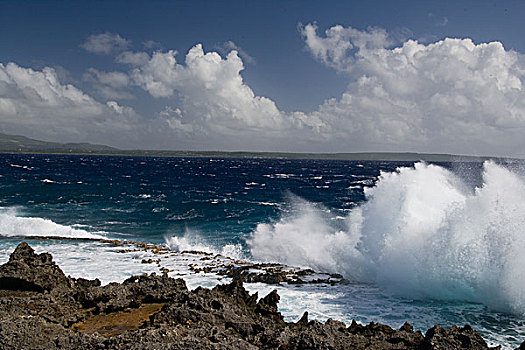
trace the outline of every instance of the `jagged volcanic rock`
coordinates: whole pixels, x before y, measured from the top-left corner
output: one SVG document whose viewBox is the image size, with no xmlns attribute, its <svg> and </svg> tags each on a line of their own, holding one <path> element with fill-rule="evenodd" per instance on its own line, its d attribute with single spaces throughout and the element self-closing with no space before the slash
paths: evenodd
<svg viewBox="0 0 525 350">
<path fill-rule="evenodd" d="M 425 333 L 417 332 L 407 323 L 398 330 L 379 324 L 360 325 L 354 322 L 349 326 L 331 319 L 323 323 L 313 320 L 309 322 L 307 313 L 296 323 L 285 322 L 278 309 L 279 296 L 275 290 L 259 300 L 257 293 L 250 295 L 245 289 L 240 278 L 227 285 L 219 285 L 212 289 L 200 288 L 190 292 L 183 280 L 153 274 L 132 277 L 121 283 L 111 283 L 102 287 L 98 280 L 73 279 L 65 276 L 49 254 L 37 254 L 25 243 L 21 243 L 11 256 L 9 262 L 0 267 L 0 349 L 254 349 L 488 349 L 487 345 L 478 333 L 469 326 L 446 329 L 436 326 Z"/>
<path fill-rule="evenodd" d="M 28 291 L 41 291 L 46 290 L 48 291 L 60 286 L 68 286 L 70 281 L 64 274 L 60 268 L 52 261 L 52 257 L 49 253 L 35 254 L 33 249 L 27 243 L 23 242 L 17 246 L 15 250 L 11 255 L 8 263 L 4 264 L 0 270 L 0 289 L 6 289 Z"/>
</svg>

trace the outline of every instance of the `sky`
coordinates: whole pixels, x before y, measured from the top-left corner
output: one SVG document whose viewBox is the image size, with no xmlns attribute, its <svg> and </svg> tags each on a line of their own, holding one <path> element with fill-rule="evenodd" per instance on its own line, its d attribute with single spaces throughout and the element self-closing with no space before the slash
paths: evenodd
<svg viewBox="0 0 525 350">
<path fill-rule="evenodd" d="M 414 152 L 525 157 L 525 39 L 525 1 L 164 1 L 0 1 L 0 132 L 59 142 L 92 142 L 128 149 L 324 152 Z"/>
</svg>

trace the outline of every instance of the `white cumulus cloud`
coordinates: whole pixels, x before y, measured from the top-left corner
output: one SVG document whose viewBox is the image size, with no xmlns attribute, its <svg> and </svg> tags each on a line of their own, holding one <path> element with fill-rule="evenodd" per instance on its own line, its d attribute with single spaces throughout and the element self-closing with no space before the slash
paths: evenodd
<svg viewBox="0 0 525 350">
<path fill-rule="evenodd" d="M 71 117 L 96 115 L 101 113 L 101 105 L 89 96 L 70 84 L 64 85 L 59 82 L 56 72 L 52 68 L 46 67 L 42 71 L 38 71 L 28 68 L 21 67 L 14 63 L 9 63 L 5 65 L 0 63 L 0 95 L 4 101 L 6 101 L 13 106 L 14 115 L 31 112 L 35 112 L 40 111 L 44 118 L 47 114 L 48 109 L 53 111 L 58 107 L 64 108 L 63 112 L 56 116 L 59 118 L 69 114 L 67 109 L 73 109 L 81 112 Z M 2 110 L 3 114 L 8 110 Z"/>
<path fill-rule="evenodd" d="M 506 50 L 500 42 L 475 44 L 471 39 L 445 39 L 427 45 L 410 40 L 392 48 L 386 40 L 371 40 L 376 44 L 362 46 L 363 37 L 370 38 L 368 30 L 357 35 L 355 29 L 336 26 L 326 31 L 324 36 L 319 36 L 315 25 L 307 25 L 304 29 L 306 45 L 314 56 L 327 65 L 348 73 L 350 80 L 347 90 L 339 98 L 326 101 L 315 113 L 332 121 L 342 138 L 346 138 L 349 149 L 372 150 L 400 150 L 490 154 L 518 154 L 523 144 L 522 135 L 525 124 L 525 93 L 522 86 L 525 70 L 523 56 L 511 50 Z M 358 51 L 352 54 L 347 50 L 352 47 L 357 47 Z M 340 33 L 355 33 L 346 36 Z"/>
<path fill-rule="evenodd" d="M 299 28 L 312 55 L 326 65 L 344 73 L 348 78 L 348 87 L 340 96 L 327 100 L 311 113 L 280 111 L 273 100 L 256 94 L 244 81 L 241 74 L 244 69 L 243 60 L 235 49 L 223 56 L 215 52 L 205 52 L 200 44 L 190 49 L 182 62 L 177 62 L 177 51 L 156 52 L 152 54 L 125 52 L 117 59 L 131 65 L 130 81 L 156 98 L 177 99 L 180 113 L 159 114 L 175 132 L 191 134 L 191 140 L 205 148 L 287 150 L 351 152 L 356 151 L 408 151 L 480 154 L 518 154 L 525 122 L 525 99 L 521 88 L 525 66 L 521 55 L 505 48 L 498 42 L 475 44 L 469 39 L 446 39 L 425 45 L 411 39 L 396 45 L 387 32 L 379 28 L 357 29 L 335 25 L 319 36 L 317 25 L 309 24 Z"/>
<path fill-rule="evenodd" d="M 285 114 L 280 111 L 271 99 L 256 95 L 250 87 L 245 84 L 240 73 L 244 68 L 243 61 L 235 50 L 230 51 L 224 58 L 216 52 L 205 52 L 199 43 L 188 51 L 183 64 L 176 61 L 176 51 L 155 52 L 148 61 L 138 65 L 130 72 L 133 82 L 157 98 L 164 98 L 176 95 L 181 98 L 181 112 L 177 122 L 169 123 L 175 128 L 194 131 L 199 130 L 218 139 L 220 135 L 254 140 L 254 132 L 259 141 L 267 142 L 271 139 L 288 136 L 292 130 L 298 139 L 309 135 L 319 135 L 314 130 L 325 126 L 318 116 L 308 116 L 302 113 Z"/>
<path fill-rule="evenodd" d="M 325 36 L 323 37 L 317 35 L 318 28 L 316 24 L 308 24 L 305 26 L 300 25 L 299 29 L 311 53 L 318 59 L 328 66 L 344 71 L 351 69 L 355 59 L 374 49 L 383 48 L 393 44 L 386 31 L 383 29 L 375 27 L 371 27 L 364 31 L 359 30 L 351 27 L 346 28 L 340 25 L 333 26 L 325 31 Z"/>
<path fill-rule="evenodd" d="M 79 46 L 89 52 L 100 54 L 110 54 L 116 52 L 122 51 L 127 49 L 132 42 L 120 36 L 119 34 L 106 32 L 101 34 L 89 36 L 84 43 Z"/>
<path fill-rule="evenodd" d="M 122 132 L 127 132 L 131 130 L 138 117 L 130 107 L 122 107 L 113 101 L 103 104 L 97 101 L 73 85 L 60 82 L 54 69 L 47 67 L 40 71 L 19 66 L 15 63 L 0 64 L 0 116 L 2 132 L 17 133 L 35 137 L 60 141 L 97 141 L 103 143 L 109 139 L 114 139 L 113 145 L 119 142 L 117 135 Z"/>
<path fill-rule="evenodd" d="M 251 64 L 255 64 L 256 62 L 255 58 L 248 54 L 247 52 L 232 41 L 227 41 L 216 45 L 217 50 L 222 54 L 226 54 L 233 50 L 237 51 L 239 56 L 241 57 L 244 62 Z"/>
<path fill-rule="evenodd" d="M 83 74 L 83 79 L 92 83 L 99 94 L 106 99 L 129 99 L 135 97 L 127 91 L 131 84 L 128 74 L 121 72 L 113 71 L 115 72 L 106 72 L 100 71 L 94 68 L 89 68 L 87 72 Z"/>
</svg>

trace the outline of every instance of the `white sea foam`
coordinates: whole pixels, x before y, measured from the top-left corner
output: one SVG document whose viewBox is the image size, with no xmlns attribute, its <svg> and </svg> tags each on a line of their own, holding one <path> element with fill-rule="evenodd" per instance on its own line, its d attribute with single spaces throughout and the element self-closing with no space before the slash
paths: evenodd
<svg viewBox="0 0 525 350">
<path fill-rule="evenodd" d="M 31 170 L 35 168 L 31 167 L 25 165 L 11 164 L 10 164 L 10 166 L 16 168 L 20 168 L 28 170 Z"/>
<path fill-rule="evenodd" d="M 273 202 L 269 202 L 261 201 L 263 202 L 258 202 L 259 205 L 266 206 L 274 206 L 279 207 L 280 205 L 280 203 Z"/>
<path fill-rule="evenodd" d="M 197 232 L 187 229 L 183 237 L 175 236 L 170 236 L 168 235 L 164 237 L 165 242 L 171 250 L 176 252 L 189 251 L 200 251 L 214 254 L 218 254 L 236 259 L 241 259 L 245 258 L 241 244 L 228 244 L 221 246 L 217 246 L 210 243 Z"/>
<path fill-rule="evenodd" d="M 330 221 L 315 206 L 303 202 L 300 214 L 290 217 L 284 217 L 276 223 L 258 225 L 248 242 L 254 259 L 313 267 L 318 270 L 341 272 L 348 278 L 366 282 L 374 282 L 395 294 L 411 298 L 473 301 L 483 303 L 494 309 L 525 315 L 525 257 L 522 253 L 525 249 L 525 182 L 522 176 L 493 162 L 485 162 L 483 172 L 483 184 L 473 190 L 469 189 L 462 180 L 451 172 L 439 166 L 419 163 L 412 168 L 400 168 L 395 172 L 381 174 L 375 186 L 365 189 L 366 202 L 352 211 L 347 218 L 347 229 L 339 230 L 331 226 Z"/>
<path fill-rule="evenodd" d="M 70 226 L 58 224 L 50 220 L 36 217 L 28 217 L 20 216 L 20 211 L 16 208 L 0 208 L 0 236 L 9 237 L 16 237 L 33 236 L 48 237 L 52 236 L 68 238 L 106 238 L 103 236 L 99 235 L 80 229 Z"/>
</svg>

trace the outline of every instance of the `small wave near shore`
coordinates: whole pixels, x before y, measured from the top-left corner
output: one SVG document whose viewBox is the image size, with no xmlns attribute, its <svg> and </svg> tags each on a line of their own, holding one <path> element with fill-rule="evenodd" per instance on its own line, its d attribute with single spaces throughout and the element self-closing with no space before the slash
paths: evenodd
<svg viewBox="0 0 525 350">
<path fill-rule="evenodd" d="M 52 220 L 36 217 L 28 217 L 22 216 L 20 210 L 14 207 L 9 208 L 0 208 L 0 236 L 7 237 L 29 237 L 33 236 L 46 237 L 78 238 L 93 239 L 100 239 L 105 238 L 104 236 L 89 232 L 85 230 L 66 225 L 62 225 L 54 222 Z"/>
</svg>

